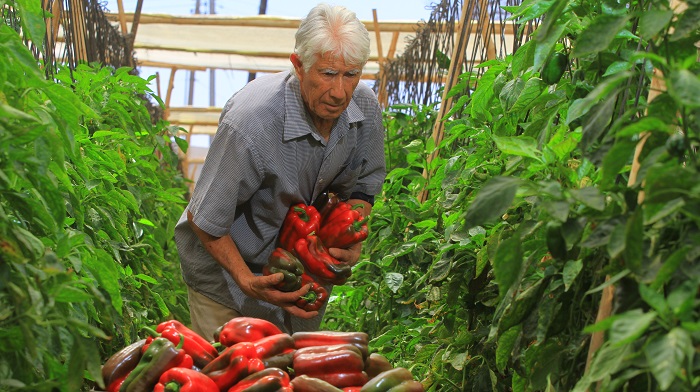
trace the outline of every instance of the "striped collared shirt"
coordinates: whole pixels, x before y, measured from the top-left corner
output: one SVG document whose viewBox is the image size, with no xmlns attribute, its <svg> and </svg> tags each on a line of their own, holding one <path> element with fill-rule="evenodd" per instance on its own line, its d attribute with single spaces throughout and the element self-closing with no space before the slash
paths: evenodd
<svg viewBox="0 0 700 392">
<path fill-rule="evenodd" d="M 297 203 L 311 204 L 325 191 L 332 191 L 347 199 L 353 191 L 375 196 L 380 193 L 385 176 L 384 133 L 380 109 L 374 92 L 362 82 L 358 84 L 350 104 L 337 121 L 327 142 L 317 133 L 304 107 L 297 78 L 290 71 L 261 77 L 251 82 L 229 99 L 221 114 L 219 127 L 210 147 L 188 207 L 198 227 L 213 236 L 231 235 L 246 263 L 253 266 L 263 266 L 276 246 L 277 235 L 289 207 Z M 175 238 L 180 256 L 183 276 L 189 286 L 214 300 L 247 316 L 267 319 L 282 327 L 291 325 L 293 331 L 318 329 L 321 316 L 308 320 L 293 318 L 285 323 L 285 312 L 274 305 L 245 296 L 228 273 L 208 254 L 187 222 L 185 212 L 175 228 Z"/>
</svg>

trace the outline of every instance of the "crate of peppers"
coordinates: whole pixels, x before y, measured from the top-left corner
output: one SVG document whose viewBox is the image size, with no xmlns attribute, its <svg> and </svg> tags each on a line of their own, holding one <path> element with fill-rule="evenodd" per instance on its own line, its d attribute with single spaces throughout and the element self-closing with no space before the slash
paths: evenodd
<svg viewBox="0 0 700 392">
<path fill-rule="evenodd" d="M 218 328 L 211 343 L 175 319 L 166 321 L 149 331 L 149 336 L 122 349 L 107 360 L 102 367 L 103 381 L 107 392 L 196 392 L 421 392 L 425 390 L 406 368 L 394 367 L 384 356 L 368 351 L 368 334 L 361 332 L 315 331 L 286 334 L 267 320 L 249 317 L 236 317 Z"/>
</svg>

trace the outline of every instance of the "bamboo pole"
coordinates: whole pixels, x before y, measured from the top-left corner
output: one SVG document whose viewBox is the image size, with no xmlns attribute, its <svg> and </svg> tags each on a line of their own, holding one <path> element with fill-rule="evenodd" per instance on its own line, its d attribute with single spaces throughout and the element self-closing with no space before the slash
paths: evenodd
<svg viewBox="0 0 700 392">
<path fill-rule="evenodd" d="M 488 60 L 496 59 L 496 53 L 494 44 L 489 30 L 490 24 L 490 16 L 488 10 L 489 0 L 480 0 L 480 4 L 479 25 L 481 26 L 481 30 L 480 34 L 485 48 Z"/>
<path fill-rule="evenodd" d="M 121 29 L 122 33 L 122 35 L 127 35 L 128 33 L 126 18 L 124 10 L 123 1 L 124 0 L 117 0 L 118 8 L 118 16 Z"/>
<path fill-rule="evenodd" d="M 399 32 L 394 32 L 392 38 L 389 50 L 386 57 L 384 62 L 380 64 L 380 84 L 378 98 L 379 103 L 382 108 L 386 108 L 388 105 L 388 92 L 386 88 L 387 82 L 385 75 L 385 68 L 389 60 L 393 59 L 396 49 L 399 36 Z"/>
<path fill-rule="evenodd" d="M 84 11 L 84 5 L 82 0 L 70 0 L 71 26 L 71 32 L 73 48 L 76 62 L 88 62 L 88 57 L 86 43 L 86 33 Z"/>
<path fill-rule="evenodd" d="M 165 107 L 163 117 L 164 120 L 168 120 L 169 115 L 170 111 L 170 103 L 174 86 L 174 82 L 175 74 L 178 68 L 173 67 L 170 74 L 164 105 Z"/>
<path fill-rule="evenodd" d="M 468 30 L 469 25 L 466 21 L 467 11 L 468 7 L 463 4 L 460 19 L 460 27 L 458 38 L 453 53 L 448 72 L 447 80 L 444 87 L 440 106 L 433 130 L 432 135 L 434 142 L 435 150 L 430 153 L 426 160 L 426 166 L 423 172 L 423 177 L 427 180 L 424 188 L 419 197 L 421 203 L 427 199 L 428 195 L 428 180 L 430 176 L 429 165 L 438 156 L 438 147 L 444 135 L 444 121 L 445 117 L 452 105 L 452 97 L 448 97 L 449 92 L 456 82 L 460 74 L 466 51 L 466 47 L 469 35 Z"/>
</svg>

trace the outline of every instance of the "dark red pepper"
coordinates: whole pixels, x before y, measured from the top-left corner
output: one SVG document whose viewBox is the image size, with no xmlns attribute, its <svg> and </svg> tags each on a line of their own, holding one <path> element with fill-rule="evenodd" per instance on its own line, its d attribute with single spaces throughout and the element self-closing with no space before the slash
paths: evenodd
<svg viewBox="0 0 700 392">
<path fill-rule="evenodd" d="M 296 291 L 302 287 L 301 275 L 304 273 L 304 267 L 300 260 L 290 252 L 282 248 L 278 247 L 272 253 L 268 259 L 268 263 L 264 265 L 262 271 L 263 275 L 269 275 L 277 273 L 281 273 L 284 275 L 284 279 L 274 287 L 281 291 L 286 292 Z"/>
<path fill-rule="evenodd" d="M 290 377 L 288 373 L 278 368 L 268 368 L 253 374 L 249 375 L 227 391 L 228 392 L 263 392 L 265 391 L 276 392 L 283 388 L 290 388 Z"/>
<path fill-rule="evenodd" d="M 248 376 L 264 369 L 264 364 L 261 359 L 257 357 L 255 344 L 251 342 L 241 342 L 228 347 L 216 358 L 200 371 L 213 380 L 221 391 L 225 391 L 233 386 L 238 382 Z"/>
<path fill-rule="evenodd" d="M 225 346 L 228 347 L 240 342 L 254 342 L 262 338 L 273 335 L 281 334 L 282 332 L 276 325 L 267 320 L 251 317 L 237 317 L 230 320 L 216 330 L 214 334 L 215 341 L 220 343 Z"/>
<path fill-rule="evenodd" d="M 141 358 L 143 345 L 144 346 L 147 339 L 142 339 L 123 348 L 111 356 L 103 365 L 101 371 L 105 387 L 108 392 L 114 392 L 118 391 L 121 384 L 129 373 L 135 368 Z"/>
<path fill-rule="evenodd" d="M 191 368 L 193 365 L 192 358 L 181 349 L 182 341 L 176 347 L 170 340 L 160 337 L 156 337 L 149 344 L 148 339 L 146 343 L 147 348 L 141 357 L 138 364 L 128 375 L 119 388 L 119 392 L 132 392 L 149 391 L 153 389 L 161 375 L 169 369 L 176 367 L 182 367 Z"/>
<path fill-rule="evenodd" d="M 281 247 L 289 251 L 294 250 L 294 245 L 299 238 L 303 238 L 317 231 L 320 226 L 320 214 L 314 206 L 310 206 L 300 203 L 291 207 L 286 215 L 281 228 L 279 238 L 279 243 Z"/>
<path fill-rule="evenodd" d="M 339 348 L 334 350 L 312 352 L 308 351 L 295 354 L 293 366 L 295 375 L 306 375 L 320 379 L 338 388 L 360 385 L 364 385 L 369 379 L 364 370 L 364 361 L 362 356 L 357 349 L 347 349 Z"/>
<path fill-rule="evenodd" d="M 327 346 L 343 344 L 350 344 L 356 346 L 362 354 L 363 358 L 368 358 L 368 343 L 369 337 L 367 333 L 357 331 L 355 332 L 331 331 L 299 331 L 291 335 L 295 341 L 295 347 L 299 350 L 308 347 Z"/>
<path fill-rule="evenodd" d="M 305 285 L 310 283 L 311 285 L 309 290 L 306 295 L 299 298 L 296 303 L 296 306 L 309 312 L 319 310 L 328 299 L 328 291 L 321 285 L 315 281 L 308 274 L 302 274 L 302 284 Z"/>
<path fill-rule="evenodd" d="M 151 336 L 146 343 L 147 346 L 152 338 L 160 336 L 165 338 L 177 345 L 182 337 L 182 348 L 192 359 L 195 365 L 201 369 L 214 359 L 218 355 L 218 351 L 206 340 L 196 333 L 176 320 L 169 320 L 158 325 L 155 331 L 148 328 L 144 328 Z"/>
<path fill-rule="evenodd" d="M 324 281 L 337 285 L 344 284 L 352 272 L 351 266 L 336 259 L 327 252 L 329 251 L 317 235 L 309 235 L 304 238 L 298 239 L 294 247 L 295 253 L 303 263 L 307 272 L 316 276 Z"/>
<path fill-rule="evenodd" d="M 212 379 L 198 371 L 191 369 L 190 368 L 171 368 L 162 374 L 152 392 L 219 392 L 219 388 Z"/>
<path fill-rule="evenodd" d="M 318 236 L 327 247 L 332 248 L 346 248 L 363 241 L 368 237 L 368 230 L 366 220 L 359 211 L 364 206 L 361 204 L 352 205 L 346 202 L 340 201 L 332 210 L 323 221 L 317 232 Z"/>
<path fill-rule="evenodd" d="M 322 380 L 315 377 L 311 377 L 306 375 L 294 376 L 291 382 L 294 392 L 342 392 L 342 390 L 332 385 L 327 382 Z"/>
<path fill-rule="evenodd" d="M 267 336 L 258 340 L 253 343 L 255 347 L 255 355 L 259 358 L 264 360 L 265 359 L 276 356 L 289 353 L 295 350 L 295 341 L 288 333 L 279 333 L 281 334 Z"/>
</svg>

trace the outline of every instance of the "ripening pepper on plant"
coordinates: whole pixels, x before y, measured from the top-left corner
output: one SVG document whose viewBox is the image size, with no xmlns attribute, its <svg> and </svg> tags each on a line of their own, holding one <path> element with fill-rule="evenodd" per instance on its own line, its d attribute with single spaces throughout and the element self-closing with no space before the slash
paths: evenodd
<svg viewBox="0 0 700 392">
<path fill-rule="evenodd" d="M 265 392 L 292 391 L 289 374 L 278 368 L 268 368 L 248 376 L 229 389 L 227 392 Z"/>
<path fill-rule="evenodd" d="M 317 232 L 318 236 L 326 247 L 331 248 L 347 248 L 363 241 L 368 237 L 368 229 L 366 221 L 359 210 L 364 207 L 360 204 L 352 205 L 346 202 L 341 201 L 331 210 L 323 221 Z"/>
<path fill-rule="evenodd" d="M 317 231 L 320 226 L 320 215 L 314 206 L 309 206 L 302 203 L 298 203 L 290 208 L 283 222 L 280 232 L 278 242 L 281 247 L 286 250 L 292 251 L 296 242 L 299 238 L 303 238 Z"/>
<path fill-rule="evenodd" d="M 182 341 L 176 347 L 170 340 L 161 337 L 157 337 L 147 344 L 147 349 L 143 353 L 137 365 L 129 374 L 121 385 L 119 391 L 122 392 L 133 392 L 150 391 L 154 388 L 162 374 L 169 369 L 176 367 L 192 368 L 193 364 L 191 357 L 181 348 Z"/>
<path fill-rule="evenodd" d="M 307 311 L 307 312 L 319 310 L 328 299 L 328 291 L 311 277 L 305 273 L 302 276 L 302 285 L 311 284 L 310 288 L 306 295 L 299 298 L 296 302 L 296 306 Z"/>
<path fill-rule="evenodd" d="M 266 265 L 264 265 L 262 271 L 263 275 L 269 275 L 277 273 L 283 273 L 284 279 L 274 287 L 281 291 L 286 292 L 296 291 L 302 287 L 302 279 L 301 277 L 304 272 L 304 267 L 300 260 L 290 252 L 278 246 L 271 254 Z"/>
<path fill-rule="evenodd" d="M 219 392 L 219 388 L 213 380 L 200 372 L 190 368 L 171 368 L 162 374 L 152 392 Z"/>
<path fill-rule="evenodd" d="M 235 317 L 230 320 L 218 328 L 214 334 L 214 340 L 224 346 L 229 347 L 237 343 L 244 342 L 254 342 L 265 337 L 283 333 L 277 326 L 268 320 L 252 317 Z"/>
<path fill-rule="evenodd" d="M 307 272 L 316 276 L 323 281 L 338 285 L 345 283 L 352 272 L 351 266 L 349 264 L 342 262 L 330 255 L 327 248 L 317 235 L 308 235 L 307 237 L 298 239 L 294 247 L 295 253 L 304 265 Z"/>
</svg>

